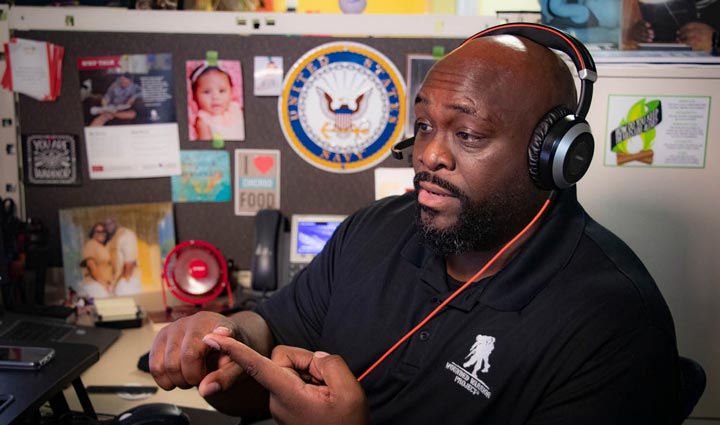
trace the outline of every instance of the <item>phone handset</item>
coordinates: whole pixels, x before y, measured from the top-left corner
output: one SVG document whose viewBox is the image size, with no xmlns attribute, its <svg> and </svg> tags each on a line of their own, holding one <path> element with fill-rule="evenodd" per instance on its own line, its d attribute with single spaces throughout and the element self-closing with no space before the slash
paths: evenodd
<svg viewBox="0 0 720 425">
<path fill-rule="evenodd" d="M 251 286 L 253 290 L 262 291 L 272 291 L 277 289 L 285 277 L 281 271 L 286 263 L 283 258 L 285 253 L 284 244 L 286 234 L 289 229 L 288 221 L 278 209 L 262 209 L 255 216 L 255 230 L 251 268 Z"/>
</svg>

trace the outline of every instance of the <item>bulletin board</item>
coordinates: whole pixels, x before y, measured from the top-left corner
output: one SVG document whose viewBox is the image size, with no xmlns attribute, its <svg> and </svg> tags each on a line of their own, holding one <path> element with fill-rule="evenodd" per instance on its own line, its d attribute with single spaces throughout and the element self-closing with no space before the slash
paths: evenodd
<svg viewBox="0 0 720 425">
<path fill-rule="evenodd" d="M 253 57 L 258 56 L 279 56 L 283 58 L 285 72 L 306 52 L 324 43 L 343 40 L 339 38 L 309 36 L 197 34 L 82 32 L 50 31 L 14 31 L 13 37 L 52 42 L 65 48 L 62 78 L 62 92 L 56 102 L 39 102 L 21 94 L 17 108 L 22 134 L 74 134 L 79 136 L 81 184 L 64 186 L 26 186 L 24 195 L 26 216 L 41 221 L 49 228 L 50 266 L 62 266 L 58 211 L 68 208 L 137 203 L 168 202 L 172 200 L 171 177 L 109 180 L 89 179 L 85 149 L 83 112 L 80 106 L 80 86 L 76 58 L 93 56 L 133 54 L 172 53 L 174 92 L 181 150 L 214 150 L 210 141 L 189 141 L 185 80 L 185 63 L 189 60 L 205 58 L 207 50 L 215 50 L 222 59 L 239 60 L 242 65 L 245 117 L 245 141 L 226 141 L 223 149 L 232 155 L 235 149 L 276 149 L 281 151 L 281 210 L 287 217 L 300 213 L 349 214 L 374 200 L 374 169 L 347 174 L 332 173 L 313 167 L 295 153 L 284 137 L 278 118 L 278 97 L 254 97 L 253 92 Z M 173 205 L 177 242 L 198 239 L 210 242 L 242 269 L 250 268 L 254 230 L 254 216 L 235 216 L 232 201 L 211 203 L 177 203 Z M 448 52 L 460 43 L 461 39 L 401 38 L 353 38 L 349 41 L 362 43 L 383 53 L 405 77 L 407 56 L 411 54 L 431 54 L 434 47 L 441 47 Z M 407 162 L 388 158 L 376 166 L 385 167 L 408 167 Z"/>
</svg>

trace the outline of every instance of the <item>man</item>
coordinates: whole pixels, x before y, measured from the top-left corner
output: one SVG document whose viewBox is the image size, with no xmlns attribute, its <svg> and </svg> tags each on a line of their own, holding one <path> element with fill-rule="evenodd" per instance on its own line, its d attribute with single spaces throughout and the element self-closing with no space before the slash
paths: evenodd
<svg viewBox="0 0 720 425">
<path fill-rule="evenodd" d="M 108 233 L 108 247 L 112 256 L 113 272 L 113 290 L 115 296 L 125 296 L 137 294 L 141 292 L 141 286 L 139 269 L 137 268 L 138 252 L 138 241 L 135 232 L 127 227 L 119 226 L 116 220 L 112 216 L 105 219 L 105 226 Z"/>
<path fill-rule="evenodd" d="M 134 83 L 132 75 L 127 72 L 121 75 L 109 86 L 101 100 L 101 106 L 96 109 L 90 110 L 93 114 L 97 113 L 97 118 L 96 116 L 88 126 L 102 126 L 115 119 L 126 121 L 134 120 L 137 116 L 137 112 L 132 109 L 141 91 L 138 85 Z"/>
<path fill-rule="evenodd" d="M 537 188 L 529 177 L 527 150 L 534 128 L 546 112 L 559 105 L 576 108 L 574 82 L 566 66 L 553 52 L 529 40 L 512 36 L 488 36 L 466 43 L 437 63 L 428 74 L 417 96 L 413 162 L 417 192 L 379 201 L 346 219 L 323 252 L 289 285 L 252 312 L 244 312 L 229 318 L 205 312 L 176 322 L 161 331 L 151 349 L 150 371 L 164 389 L 198 387 L 201 396 L 225 412 L 247 413 L 252 402 L 268 408 L 278 422 L 290 424 L 672 424 L 678 384 L 676 344 L 671 316 L 651 277 L 626 245 L 589 218 L 576 201 L 574 188 L 553 193 Z M 550 209 L 478 277 L 473 276 L 532 220 L 551 197 Z M 468 279 L 474 282 L 430 320 L 416 326 Z M 374 368 L 370 366 L 400 339 L 401 345 Z M 405 340 L 401 340 L 412 327 L 419 329 Z M 258 384 L 269 389 L 269 395 L 256 389 Z"/>
</svg>

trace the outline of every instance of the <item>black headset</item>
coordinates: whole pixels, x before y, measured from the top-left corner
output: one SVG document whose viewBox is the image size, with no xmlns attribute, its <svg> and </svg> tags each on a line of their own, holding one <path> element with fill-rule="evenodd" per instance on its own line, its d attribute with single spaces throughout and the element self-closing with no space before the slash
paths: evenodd
<svg viewBox="0 0 720 425">
<path fill-rule="evenodd" d="M 594 151 L 594 141 L 589 124 L 585 119 L 591 103 L 593 83 L 598 79 L 593 58 L 582 43 L 568 34 L 550 26 L 532 23 L 508 23 L 483 30 L 465 40 L 460 46 L 480 37 L 500 35 L 513 35 L 523 37 L 551 49 L 559 50 L 569 56 L 575 65 L 580 82 L 580 92 L 577 110 L 574 112 L 563 106 L 555 106 L 544 116 L 534 130 L 528 148 L 529 174 L 536 185 L 543 190 L 557 190 L 572 186 L 583 176 L 589 167 Z M 413 145 L 414 136 L 395 145 L 392 149 L 393 156 L 398 159 L 403 159 L 401 150 Z"/>
</svg>

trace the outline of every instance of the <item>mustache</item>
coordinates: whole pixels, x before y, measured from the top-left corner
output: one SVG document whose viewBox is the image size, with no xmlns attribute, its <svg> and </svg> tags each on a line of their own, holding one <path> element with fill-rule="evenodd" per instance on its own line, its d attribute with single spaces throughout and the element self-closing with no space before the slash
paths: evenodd
<svg viewBox="0 0 720 425">
<path fill-rule="evenodd" d="M 416 191 L 420 189 L 419 182 L 426 181 L 436 185 L 446 190 L 456 197 L 463 199 L 467 199 L 467 196 L 458 188 L 454 185 L 443 179 L 426 171 L 423 171 L 416 173 L 413 179 L 414 186 Z"/>
</svg>

